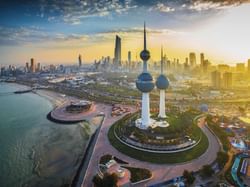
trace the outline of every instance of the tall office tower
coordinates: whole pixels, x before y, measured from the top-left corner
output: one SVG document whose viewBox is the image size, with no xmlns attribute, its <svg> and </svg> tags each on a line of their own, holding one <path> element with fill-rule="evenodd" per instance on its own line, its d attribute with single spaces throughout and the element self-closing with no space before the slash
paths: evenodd
<svg viewBox="0 0 250 187">
<path fill-rule="evenodd" d="M 37 65 L 37 66 L 36 70 L 39 71 L 41 70 L 41 66 L 39 62 Z"/>
<path fill-rule="evenodd" d="M 212 87 L 218 89 L 221 87 L 221 73 L 218 71 L 214 71 L 211 73 L 211 77 Z"/>
<path fill-rule="evenodd" d="M 245 72 L 245 63 L 237 63 L 236 66 L 236 71 L 239 72 Z"/>
<path fill-rule="evenodd" d="M 205 59 L 207 60 L 204 60 L 204 64 L 203 69 L 204 73 L 207 73 L 208 71 L 208 67 L 209 67 L 211 63 L 210 64 L 209 60 Z"/>
<path fill-rule="evenodd" d="M 33 73 L 35 73 L 36 69 L 35 62 L 33 58 L 31 58 L 31 62 L 30 71 Z"/>
<path fill-rule="evenodd" d="M 25 69 L 26 72 L 29 72 L 29 64 L 30 63 L 26 62 Z"/>
<path fill-rule="evenodd" d="M 117 35 L 116 34 L 115 45 L 114 60 L 114 65 L 117 67 L 121 66 L 121 38 Z"/>
<path fill-rule="evenodd" d="M 128 64 L 130 70 L 131 67 L 131 51 L 128 51 Z"/>
<path fill-rule="evenodd" d="M 160 91 L 160 97 L 159 108 L 159 112 L 158 117 L 162 118 L 166 118 L 165 105 L 165 91 L 168 87 L 169 86 L 169 82 L 167 78 L 163 73 L 163 51 L 161 48 L 161 73 L 157 79 L 156 84 L 157 87 Z"/>
<path fill-rule="evenodd" d="M 204 66 L 204 59 L 205 61 L 204 57 L 204 53 L 201 53 L 200 56 L 200 65 L 202 69 Z"/>
<path fill-rule="evenodd" d="M 177 59 L 176 61 L 177 67 L 179 64 L 179 59 Z"/>
<path fill-rule="evenodd" d="M 196 56 L 194 52 L 191 52 L 189 55 L 190 66 L 192 66 L 192 67 L 196 65 Z"/>
<path fill-rule="evenodd" d="M 171 64 L 170 60 L 167 60 L 166 63 L 166 68 L 169 69 L 171 68 Z"/>
<path fill-rule="evenodd" d="M 226 64 L 218 64 L 218 66 L 217 66 L 219 71 L 221 72 L 230 71 L 230 66 Z"/>
<path fill-rule="evenodd" d="M 147 129 L 150 125 L 151 121 L 150 116 L 150 108 L 149 93 L 153 90 L 154 86 L 154 84 L 153 79 L 151 75 L 148 71 L 147 62 L 149 60 L 150 56 L 150 52 L 147 50 L 146 45 L 146 33 L 145 22 L 144 25 L 144 48 L 142 52 L 141 50 L 140 56 L 143 61 L 143 70 L 142 72 L 138 77 L 136 81 L 136 88 L 142 92 L 142 100 L 141 117 L 141 121 L 139 125 L 139 128 L 143 129 Z"/>
<path fill-rule="evenodd" d="M 250 72 L 250 59 L 248 59 L 248 72 Z"/>
<path fill-rule="evenodd" d="M 188 66 L 188 57 L 185 58 L 185 62 Z"/>
<path fill-rule="evenodd" d="M 227 89 L 231 89 L 232 87 L 232 72 L 225 72 L 223 75 L 223 87 Z"/>
<path fill-rule="evenodd" d="M 78 64 L 80 68 L 82 65 L 82 59 L 81 54 L 79 54 L 78 59 Z"/>
</svg>

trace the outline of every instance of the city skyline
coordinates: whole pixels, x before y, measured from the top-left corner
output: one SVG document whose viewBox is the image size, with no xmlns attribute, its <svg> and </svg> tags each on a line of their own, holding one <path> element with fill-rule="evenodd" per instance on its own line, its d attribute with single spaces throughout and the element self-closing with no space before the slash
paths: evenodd
<svg viewBox="0 0 250 187">
<path fill-rule="evenodd" d="M 190 1 L 186 0 L 174 1 L 163 1 L 145 2 L 137 0 L 130 0 L 120 1 L 99 1 L 95 3 L 90 1 L 66 1 L 62 2 L 52 1 L 26 1 L 22 4 L 17 1 L 3 3 L 1 7 L 0 34 L 1 32 L 0 43 L 1 64 L 23 64 L 32 57 L 39 60 L 42 63 L 72 63 L 77 62 L 77 55 L 84 52 L 83 61 L 89 63 L 104 56 L 114 57 L 115 36 L 118 35 L 122 38 L 122 60 L 127 59 L 127 52 L 131 51 L 132 60 L 136 60 L 142 45 L 138 42 L 141 38 L 140 34 L 142 30 L 141 23 L 147 19 L 148 31 L 148 42 L 150 45 L 152 60 L 160 60 L 160 56 L 158 52 L 161 45 L 164 46 L 168 59 L 179 58 L 182 63 L 190 52 L 205 53 L 207 57 L 213 63 L 229 63 L 248 62 L 250 46 L 248 45 L 250 28 L 247 24 L 250 7 L 246 0 L 240 3 L 237 1 Z M 17 21 L 16 17 L 20 17 Z M 16 52 L 14 56 L 12 52 Z"/>
<path fill-rule="evenodd" d="M 1 147 L 0 154 L 0 186 L 9 187 L 29 186 L 88 187 L 164 186 L 169 187 L 176 186 L 250 186 L 250 58 L 237 52 L 247 50 L 237 45 L 233 38 L 224 42 L 233 50 L 225 54 L 218 50 L 220 38 L 213 48 L 225 59 L 237 54 L 246 59 L 232 66 L 229 61 L 216 63 L 211 51 L 207 51 L 202 40 L 196 40 L 200 36 L 194 29 L 206 25 L 206 38 L 213 43 L 215 30 L 202 18 L 203 23 L 189 31 L 193 35 L 170 33 L 168 29 L 163 36 L 162 28 L 157 28 L 150 18 L 146 16 L 151 24 L 149 29 L 147 19 L 142 28 L 112 32 L 106 31 L 105 36 L 98 36 L 102 30 L 97 23 L 85 28 L 78 28 L 80 32 L 90 29 L 91 38 L 82 39 L 81 34 L 75 35 L 68 24 L 72 17 L 68 14 L 63 19 L 62 35 L 54 34 L 61 29 L 47 25 L 48 32 L 40 33 L 38 27 L 30 32 L 24 29 L 21 33 L 13 31 L 8 34 L 5 29 L 12 24 L 19 25 L 12 20 L 7 21 L 4 27 L 0 27 L 0 44 L 9 46 L 9 51 L 4 51 L 0 45 L 0 53 L 2 62 L 9 54 L 10 59 L 26 59 L 18 65 L 12 64 L 4 65 L 0 64 L 0 117 L 2 122 L 0 126 Z M 147 8 L 154 7 L 156 3 L 144 4 L 138 0 L 125 0 L 79 1 L 75 2 L 79 7 L 88 9 L 88 16 L 93 14 L 94 19 L 102 19 L 95 13 L 114 10 L 113 14 L 130 14 L 125 16 L 133 16 L 130 11 L 132 3 L 140 4 L 143 8 L 137 15 L 147 13 Z M 45 18 L 45 14 L 70 12 L 78 10 L 72 8 L 72 1 L 49 0 L 51 4 L 46 4 L 47 0 L 41 0 L 34 4 L 24 0 L 24 4 L 28 3 L 31 11 L 42 3 L 40 18 Z M 222 3 L 213 3 L 206 1 L 186 0 L 182 8 L 190 7 L 190 3 L 196 5 L 195 9 L 202 12 L 208 8 L 218 9 L 217 16 L 223 14 L 221 10 L 239 8 L 246 5 L 229 1 Z M 215 22 L 226 31 L 217 33 L 223 40 L 228 36 L 239 37 L 233 29 Z M 161 11 L 174 12 L 180 9 L 165 7 L 162 0 L 157 6 Z M 72 19 L 76 25 L 81 25 L 83 12 L 80 12 L 80 17 Z M 120 26 L 114 25 L 119 16 L 111 24 L 105 23 L 109 30 Z M 190 48 L 192 41 L 187 41 L 184 36 L 195 41 L 198 49 Z M 77 41 L 84 50 L 80 50 L 75 54 Z M 184 60 L 178 50 L 177 45 L 182 47 Z M 96 48 L 88 52 L 85 44 Z M 130 28 L 134 20 L 129 20 L 126 27 Z M 12 2 L 14 12 L 19 12 L 15 8 L 16 4 Z M 86 60 L 92 56 L 94 60 L 90 62 Z M 135 16 L 135 22 L 142 21 Z M 46 49 L 52 56 L 46 56 Z M 20 55 L 20 50 L 28 50 Z M 180 3 L 185 1 L 167 1 Z M 44 60 L 51 60 L 48 65 Z M 157 21 L 158 20 L 152 12 L 152 16 Z M 245 31 L 246 27 L 238 27 Z M 60 7 L 61 3 L 67 7 Z M 36 56 L 36 49 L 40 56 Z M 183 24 L 182 28 L 188 28 Z M 65 35 L 66 30 L 69 35 Z M 244 42 L 248 42 L 246 37 Z M 175 41 L 180 41 L 182 45 Z"/>
</svg>

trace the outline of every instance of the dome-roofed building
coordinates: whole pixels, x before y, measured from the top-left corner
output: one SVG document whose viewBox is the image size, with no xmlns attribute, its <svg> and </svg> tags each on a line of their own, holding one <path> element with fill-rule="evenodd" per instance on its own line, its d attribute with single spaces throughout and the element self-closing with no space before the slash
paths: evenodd
<svg viewBox="0 0 250 187">
<path fill-rule="evenodd" d="M 169 82 L 167 78 L 163 73 L 163 50 L 161 47 L 161 73 L 157 79 L 156 83 L 156 87 L 160 90 L 160 96 L 159 109 L 159 113 L 158 117 L 162 118 L 166 118 L 165 107 L 165 91 L 169 86 Z"/>
</svg>

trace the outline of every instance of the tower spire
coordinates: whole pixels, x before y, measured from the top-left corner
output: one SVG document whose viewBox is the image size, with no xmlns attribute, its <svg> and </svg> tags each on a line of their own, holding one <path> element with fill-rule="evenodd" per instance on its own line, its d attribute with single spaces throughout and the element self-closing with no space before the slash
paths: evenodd
<svg viewBox="0 0 250 187">
<path fill-rule="evenodd" d="M 144 21 L 144 48 L 142 52 L 141 50 L 140 56 L 143 61 L 143 72 L 147 72 L 147 62 L 150 58 L 150 53 L 147 49 L 146 44 L 146 24 Z"/>
<path fill-rule="evenodd" d="M 144 20 L 144 50 L 146 50 L 146 24 Z"/>
<path fill-rule="evenodd" d="M 161 45 L 161 74 L 163 74 L 163 47 Z"/>
</svg>

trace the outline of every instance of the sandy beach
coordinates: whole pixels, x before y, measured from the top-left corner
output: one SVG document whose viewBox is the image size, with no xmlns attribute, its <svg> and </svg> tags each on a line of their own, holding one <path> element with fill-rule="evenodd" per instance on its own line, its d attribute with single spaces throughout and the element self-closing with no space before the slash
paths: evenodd
<svg viewBox="0 0 250 187">
<path fill-rule="evenodd" d="M 66 96 L 62 94 L 47 90 L 36 90 L 32 92 L 40 96 L 45 98 L 51 102 L 54 108 L 61 105 L 65 102 L 71 99 L 77 99 L 69 96 Z"/>
</svg>

